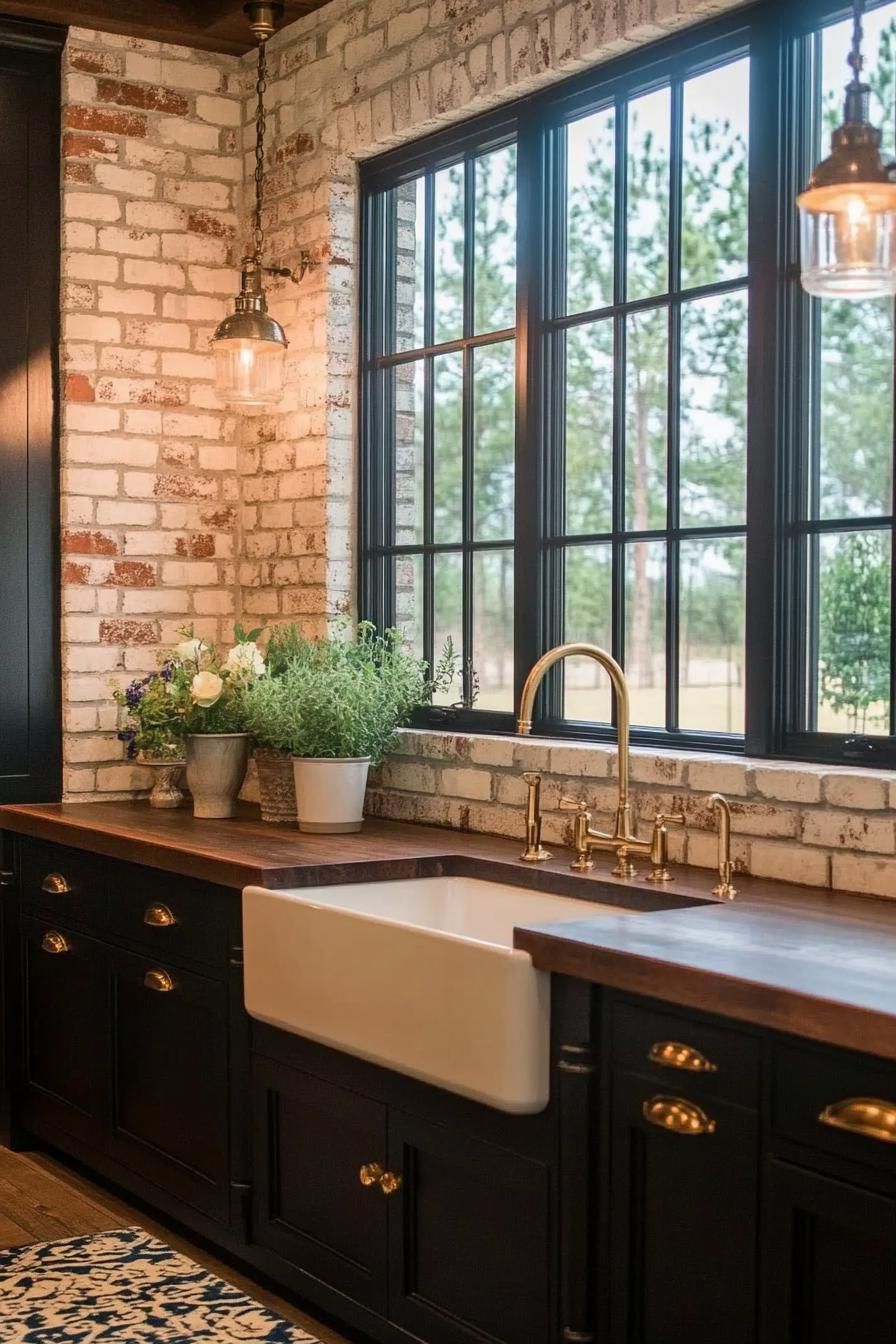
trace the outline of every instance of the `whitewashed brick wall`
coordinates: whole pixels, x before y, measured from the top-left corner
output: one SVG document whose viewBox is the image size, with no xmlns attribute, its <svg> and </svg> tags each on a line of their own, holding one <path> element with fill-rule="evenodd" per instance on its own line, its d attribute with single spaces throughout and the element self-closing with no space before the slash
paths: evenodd
<svg viewBox="0 0 896 1344">
<path fill-rule="evenodd" d="M 732 852 L 738 871 L 791 882 L 896 898 L 896 773 L 789 764 L 724 756 L 669 754 L 635 748 L 631 761 L 632 799 L 642 835 L 647 836 L 656 813 L 684 813 L 687 827 L 669 827 L 671 859 L 711 869 L 717 864 L 717 839 L 707 797 L 716 790 L 728 796 L 732 810 Z M 427 823 L 522 839 L 526 790 L 522 770 L 541 771 L 545 841 L 550 845 L 572 845 L 572 818 L 558 808 L 561 797 L 586 798 L 593 809 L 595 827 L 612 830 L 616 801 L 616 749 L 559 741 L 407 730 L 401 733 L 401 749 L 382 766 L 368 793 L 368 813 L 381 817 Z"/>
</svg>

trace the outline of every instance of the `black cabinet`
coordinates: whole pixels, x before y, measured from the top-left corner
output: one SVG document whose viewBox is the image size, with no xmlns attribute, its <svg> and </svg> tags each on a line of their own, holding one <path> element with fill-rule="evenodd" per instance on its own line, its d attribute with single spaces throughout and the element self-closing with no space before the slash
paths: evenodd
<svg viewBox="0 0 896 1344">
<path fill-rule="evenodd" d="M 768 1163 L 764 1237 L 763 1344 L 843 1344 L 843 1340 L 891 1340 L 896 1329 L 896 1196 L 879 1193 L 775 1159 Z"/>
<path fill-rule="evenodd" d="M 758 1119 L 754 1111 L 720 1102 L 699 1102 L 689 1099 L 687 1085 L 677 1078 L 673 1088 L 661 1093 L 654 1081 L 616 1072 L 611 1079 L 609 1222 L 611 1230 L 609 1257 L 611 1340 L 616 1344 L 752 1344 L 756 1337 L 756 1221 L 758 1178 Z"/>
</svg>

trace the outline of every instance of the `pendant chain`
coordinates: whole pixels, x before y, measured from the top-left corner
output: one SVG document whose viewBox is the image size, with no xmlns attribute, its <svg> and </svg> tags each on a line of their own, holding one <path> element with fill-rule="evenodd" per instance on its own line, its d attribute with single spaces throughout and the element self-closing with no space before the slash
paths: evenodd
<svg viewBox="0 0 896 1344">
<path fill-rule="evenodd" d="M 266 116 L 264 98 L 267 86 L 266 40 L 261 40 L 259 44 L 256 88 L 257 98 L 256 121 L 254 238 L 254 252 L 253 259 L 257 264 L 261 264 L 264 241 L 264 235 L 262 225 L 262 214 L 264 194 L 264 149 L 266 126 Z"/>
<path fill-rule="evenodd" d="M 861 50 L 864 35 L 863 30 L 863 19 L 864 5 L 863 0 L 854 0 L 853 15 L 853 30 L 851 51 L 847 61 L 853 72 L 854 81 L 857 83 L 861 82 L 861 76 L 864 65 L 864 61 Z"/>
</svg>

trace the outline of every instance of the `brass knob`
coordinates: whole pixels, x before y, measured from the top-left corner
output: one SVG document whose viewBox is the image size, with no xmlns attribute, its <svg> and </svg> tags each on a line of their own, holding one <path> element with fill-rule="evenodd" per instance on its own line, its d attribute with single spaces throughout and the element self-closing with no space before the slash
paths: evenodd
<svg viewBox="0 0 896 1344">
<path fill-rule="evenodd" d="M 686 1136 L 693 1136 L 715 1133 L 716 1125 L 699 1106 L 682 1098 L 666 1096 L 655 1096 L 642 1104 L 643 1118 L 653 1125 L 674 1134 Z"/>
<path fill-rule="evenodd" d="M 170 992 L 174 990 L 175 984 L 172 978 L 165 970 L 153 969 L 146 972 L 144 979 L 144 986 L 149 989 L 159 992 Z"/>
<path fill-rule="evenodd" d="M 44 934 L 41 943 L 41 948 L 46 952 L 53 954 L 63 954 L 71 951 L 71 946 L 65 937 L 60 932 L 52 931 Z"/>
<path fill-rule="evenodd" d="M 359 1177 L 362 1185 L 366 1187 L 377 1185 L 384 1174 L 384 1168 L 378 1163 L 366 1163 L 360 1169 Z"/>
<path fill-rule="evenodd" d="M 64 876 L 57 872 L 53 872 L 45 876 L 41 884 L 41 891 L 47 894 L 61 895 L 66 894 L 71 894 L 73 889 Z"/>
<path fill-rule="evenodd" d="M 169 927 L 176 924 L 177 920 L 170 908 L 164 904 L 159 903 L 150 905 L 144 912 L 143 923 L 148 926 L 155 927 Z"/>
<path fill-rule="evenodd" d="M 697 1073 L 715 1073 L 718 1067 L 698 1050 L 685 1044 L 673 1041 L 657 1041 L 652 1044 L 648 1052 L 648 1062 L 664 1067 Z"/>
<path fill-rule="evenodd" d="M 380 1189 L 385 1196 L 389 1196 L 398 1192 L 401 1188 L 403 1183 L 402 1175 L 388 1171 L 384 1172 L 379 1182 Z"/>
<path fill-rule="evenodd" d="M 818 1118 L 820 1123 L 864 1137 L 888 1143 L 896 1143 L 896 1105 L 875 1098 L 848 1098 L 824 1107 Z"/>
</svg>

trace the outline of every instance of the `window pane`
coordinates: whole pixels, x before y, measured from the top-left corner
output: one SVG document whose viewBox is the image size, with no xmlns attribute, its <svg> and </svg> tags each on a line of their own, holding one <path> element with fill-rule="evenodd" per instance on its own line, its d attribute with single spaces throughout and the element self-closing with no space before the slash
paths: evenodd
<svg viewBox="0 0 896 1344">
<path fill-rule="evenodd" d="M 479 694 L 475 706 L 481 710 L 512 711 L 514 698 L 513 625 L 513 583 L 514 565 L 512 549 L 491 552 L 475 552 L 473 558 L 473 668 L 477 679 Z"/>
<path fill-rule="evenodd" d="M 629 300 L 661 294 L 668 290 L 669 210 L 671 114 L 671 91 L 666 88 L 633 100 L 628 105 L 627 204 L 627 296 Z"/>
<path fill-rule="evenodd" d="M 871 89 L 870 121 L 882 130 L 884 150 L 892 150 L 896 136 L 896 105 L 893 94 L 894 41 L 896 37 L 896 3 L 868 6 L 862 21 L 864 34 L 863 53 L 865 60 L 862 77 Z M 830 133 L 842 121 L 843 105 L 843 90 L 849 76 L 845 58 L 850 48 L 852 23 L 847 20 L 823 28 L 821 85 L 822 115 L 817 153 L 827 155 L 830 151 Z M 893 156 L 885 152 L 885 160 Z"/>
<path fill-rule="evenodd" d="M 567 129 L 567 309 L 570 313 L 587 311 L 611 305 L 614 295 L 615 131 L 615 111 L 611 108 L 571 123 Z"/>
<path fill-rule="evenodd" d="M 514 431 L 515 345 L 513 341 L 478 348 L 474 354 L 474 539 L 479 540 L 506 540 L 512 538 L 514 527 Z"/>
<path fill-rule="evenodd" d="M 423 636 L 423 557 L 401 555 L 394 558 L 395 608 L 395 624 L 400 629 L 408 647 L 418 657 L 425 656 Z"/>
<path fill-rule="evenodd" d="M 747 302 L 745 294 L 735 292 L 682 305 L 681 366 L 681 526 L 742 524 L 745 517 L 746 477 L 747 374 Z"/>
<path fill-rule="evenodd" d="M 463 625 L 463 575 L 462 558 L 459 553 L 437 554 L 433 561 L 434 570 L 433 591 L 433 661 L 437 665 L 449 640 L 457 659 L 456 663 L 457 673 L 453 685 L 446 691 L 437 693 L 434 697 L 435 704 L 453 704 L 461 702 L 463 691 L 462 687 Z"/>
<path fill-rule="evenodd" d="M 663 308 L 632 315 L 626 321 L 626 510 L 628 527 L 635 532 L 661 528 L 665 525 L 667 508 L 668 317 L 667 310 Z"/>
<path fill-rule="evenodd" d="M 464 166 L 459 164 L 435 173 L 435 285 L 434 338 L 436 343 L 455 340 L 463 337 L 464 207 L 465 196 L 464 181 Z"/>
<path fill-rule="evenodd" d="M 633 723 L 646 726 L 666 726 L 665 692 L 666 547 L 664 542 L 637 542 L 626 546 L 625 569 L 625 653 L 624 666 L 631 693 Z"/>
<path fill-rule="evenodd" d="M 463 358 L 460 351 L 433 357 L 433 449 L 434 541 L 441 544 L 457 542 L 462 539 L 463 460 L 462 446 L 463 393 Z"/>
<path fill-rule="evenodd" d="M 611 621 L 611 591 L 612 555 L 610 545 L 568 547 L 565 554 L 565 640 L 594 643 L 609 651 L 612 644 Z M 611 706 L 609 682 L 604 672 L 590 660 L 576 658 L 564 660 L 564 716 L 569 719 L 603 723 L 611 722 Z"/>
<path fill-rule="evenodd" d="M 566 530 L 567 534 L 608 532 L 612 524 L 612 503 L 614 340 L 612 320 L 570 329 L 566 334 L 566 400 L 565 417 L 566 439 Z"/>
<path fill-rule="evenodd" d="M 889 668 L 890 631 L 891 541 L 889 530 L 824 535 L 817 540 L 818 628 L 817 667 L 818 671 L 817 706 L 819 731 L 884 735 L 890 731 L 889 716 L 890 679 Z"/>
<path fill-rule="evenodd" d="M 893 428 L 893 304 L 891 300 L 856 302 L 830 300 L 818 305 L 817 318 L 820 328 L 821 355 L 818 385 L 820 406 L 820 455 L 818 473 L 819 515 L 824 518 L 847 518 L 889 514 L 892 509 Z"/>
<path fill-rule="evenodd" d="M 420 348 L 424 343 L 424 259 L 425 237 L 425 201 L 424 178 L 420 177 L 385 192 L 384 214 L 387 228 L 394 230 L 395 246 L 395 308 L 391 315 L 387 313 L 387 329 L 385 333 L 385 353 Z"/>
<path fill-rule="evenodd" d="M 749 115 L 749 60 L 742 59 L 687 81 L 684 86 L 683 120 L 684 124 L 682 252 L 682 287 L 703 285 L 747 275 L 747 226 Z"/>
<path fill-rule="evenodd" d="M 477 334 L 515 326 L 516 310 L 516 146 L 512 145 L 477 159 L 475 165 L 474 300 L 474 329 Z"/>
<path fill-rule="evenodd" d="M 745 541 L 742 537 L 683 542 L 680 549 L 680 574 L 679 725 L 682 729 L 726 733 L 744 732 L 745 556 Z"/>
<path fill-rule="evenodd" d="M 419 545 L 424 541 L 424 498 L 423 365 L 418 362 L 395 366 L 386 376 L 392 378 L 392 395 L 394 412 L 395 462 L 394 497 L 395 503 L 395 544 L 400 545 Z"/>
</svg>

